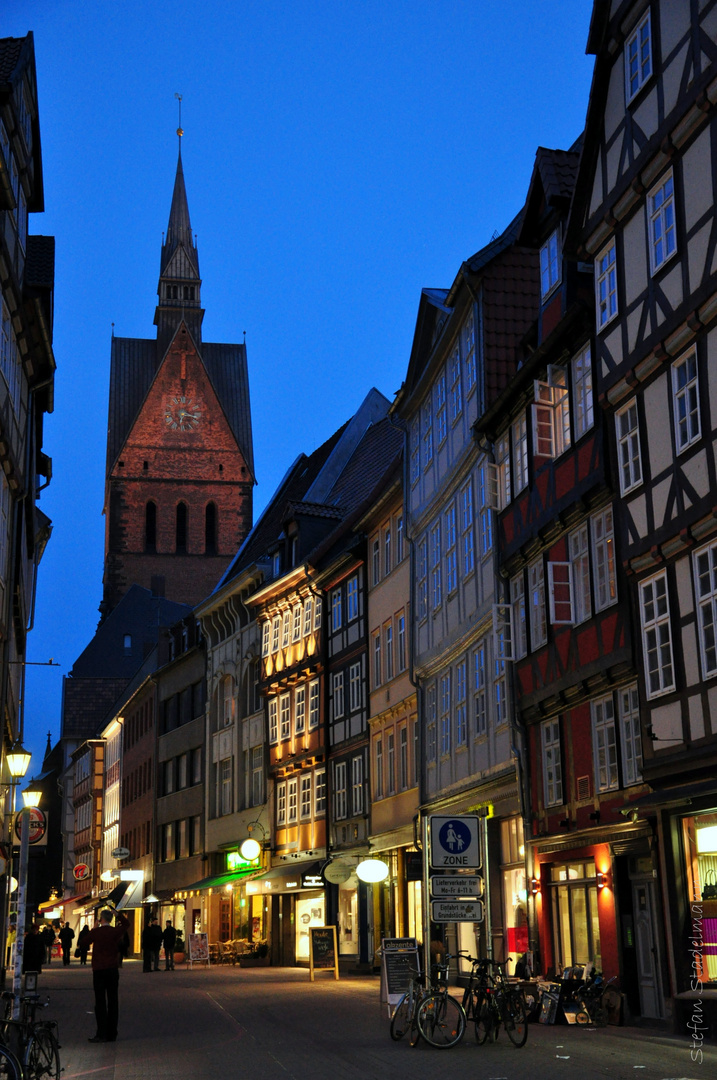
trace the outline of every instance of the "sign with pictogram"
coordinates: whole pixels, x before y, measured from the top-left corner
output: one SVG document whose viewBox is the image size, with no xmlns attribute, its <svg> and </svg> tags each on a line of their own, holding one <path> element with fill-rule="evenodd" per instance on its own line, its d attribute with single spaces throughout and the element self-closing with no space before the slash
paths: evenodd
<svg viewBox="0 0 717 1080">
<path fill-rule="evenodd" d="M 431 860 L 430 864 L 433 869 L 459 868 L 464 869 L 477 869 L 481 868 L 479 818 L 473 815 L 458 815 L 452 816 L 432 815 L 429 820 L 429 829 Z"/>
<path fill-rule="evenodd" d="M 30 808 L 26 808 L 15 815 L 14 830 L 18 842 L 21 842 L 22 836 L 22 822 L 26 819 L 29 823 L 29 845 L 41 845 L 47 843 L 47 818 L 43 811 L 36 807 Z"/>
</svg>

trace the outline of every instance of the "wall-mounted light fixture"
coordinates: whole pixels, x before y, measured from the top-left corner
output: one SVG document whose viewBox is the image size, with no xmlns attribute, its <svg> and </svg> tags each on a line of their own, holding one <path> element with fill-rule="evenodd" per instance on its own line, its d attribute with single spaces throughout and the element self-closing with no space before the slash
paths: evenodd
<svg viewBox="0 0 717 1080">
<path fill-rule="evenodd" d="M 531 894 L 534 896 L 540 893 L 541 889 L 541 883 L 539 878 L 533 877 L 531 880 Z"/>
<path fill-rule="evenodd" d="M 608 882 L 606 873 L 602 871 L 597 871 L 597 885 L 598 889 L 602 889 L 606 887 Z"/>
</svg>

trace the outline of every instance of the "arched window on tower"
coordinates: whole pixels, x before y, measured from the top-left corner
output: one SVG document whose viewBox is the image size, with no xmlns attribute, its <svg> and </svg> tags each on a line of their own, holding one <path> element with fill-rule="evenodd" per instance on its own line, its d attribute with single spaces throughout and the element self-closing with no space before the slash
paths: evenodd
<svg viewBox="0 0 717 1080">
<path fill-rule="evenodd" d="M 184 286 L 184 300 L 188 300 L 189 298 L 189 288 L 188 286 Z"/>
<path fill-rule="evenodd" d="M 188 520 L 187 508 L 185 503 L 181 502 L 177 505 L 176 520 L 176 552 L 185 554 L 187 550 L 187 542 Z"/>
<path fill-rule="evenodd" d="M 189 287 L 189 299 L 190 301 L 194 301 L 195 297 L 195 292 L 194 287 Z"/>
<path fill-rule="evenodd" d="M 205 515 L 205 554 L 210 555 L 217 555 L 217 515 L 216 506 L 212 501 L 206 506 Z"/>
<path fill-rule="evenodd" d="M 145 512 L 145 551 L 149 553 L 156 553 L 156 505 L 153 501 L 149 501 L 146 505 Z"/>
</svg>

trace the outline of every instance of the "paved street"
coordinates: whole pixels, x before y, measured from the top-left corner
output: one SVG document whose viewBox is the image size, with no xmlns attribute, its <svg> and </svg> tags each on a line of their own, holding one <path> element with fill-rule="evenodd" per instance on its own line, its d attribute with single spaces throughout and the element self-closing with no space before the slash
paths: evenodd
<svg viewBox="0 0 717 1080">
<path fill-rule="evenodd" d="M 62 1047 L 63 1080 L 161 1080 L 189 1074 L 196 1080 L 308 1080 L 357 1080 L 364 1077 L 392 1080 L 409 1072 L 418 1080 L 434 1080 L 437 1068 L 460 1080 L 532 1080 L 537 1077 L 589 1080 L 596 1078 L 654 1080 L 710 1080 L 717 1075 L 717 1047 L 707 1050 L 702 1064 L 690 1060 L 690 1041 L 636 1029 L 582 1030 L 574 1027 L 531 1024 L 526 1048 L 515 1049 L 502 1034 L 495 1046 L 476 1047 L 470 1029 L 461 1046 L 445 1051 L 391 1042 L 385 1008 L 380 1008 L 378 978 L 343 978 L 338 984 L 324 976 L 311 985 L 307 971 L 294 969 L 243 969 L 227 967 L 144 974 L 139 963 L 131 960 L 121 971 L 119 1040 L 116 1044 L 90 1045 L 86 1039 L 94 1033 L 91 969 L 73 965 L 69 970 L 55 964 L 41 975 L 41 989 L 50 995 L 51 1005 L 42 1015 L 58 1020 Z"/>
</svg>

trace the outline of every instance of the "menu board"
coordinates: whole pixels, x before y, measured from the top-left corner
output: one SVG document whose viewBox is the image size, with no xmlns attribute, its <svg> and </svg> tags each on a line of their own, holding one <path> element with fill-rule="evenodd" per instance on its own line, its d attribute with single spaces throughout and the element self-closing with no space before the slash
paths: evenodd
<svg viewBox="0 0 717 1080">
<path fill-rule="evenodd" d="M 316 970 L 333 970 L 335 979 L 339 979 L 336 931 L 336 926 L 309 926 L 310 940 L 309 958 L 310 962 L 310 977 L 313 982 Z"/>
<path fill-rule="evenodd" d="M 411 981 L 420 968 L 418 952 L 418 944 L 415 938 L 383 938 L 381 949 L 381 1001 L 394 1006 L 408 989 Z"/>
<path fill-rule="evenodd" d="M 190 965 L 195 962 L 205 962 L 209 965 L 209 958 L 208 933 L 190 933 L 187 940 L 188 944 L 187 960 Z"/>
</svg>

